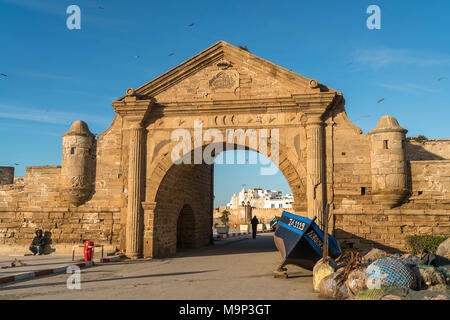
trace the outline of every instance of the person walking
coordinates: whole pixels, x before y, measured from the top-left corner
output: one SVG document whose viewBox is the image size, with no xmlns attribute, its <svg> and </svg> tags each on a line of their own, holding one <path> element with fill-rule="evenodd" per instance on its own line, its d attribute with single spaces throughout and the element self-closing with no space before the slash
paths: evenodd
<svg viewBox="0 0 450 320">
<path fill-rule="evenodd" d="M 252 229 L 252 236 L 254 240 L 256 238 L 257 226 L 259 223 L 259 222 L 256 216 L 254 216 L 251 221 Z"/>
</svg>

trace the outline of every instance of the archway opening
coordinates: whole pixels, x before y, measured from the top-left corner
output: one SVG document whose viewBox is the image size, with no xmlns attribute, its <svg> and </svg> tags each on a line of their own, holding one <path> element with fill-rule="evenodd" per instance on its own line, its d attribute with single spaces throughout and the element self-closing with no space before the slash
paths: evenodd
<svg viewBox="0 0 450 320">
<path fill-rule="evenodd" d="M 234 150 L 232 151 L 225 151 L 217 156 L 214 166 L 214 223 L 220 223 L 220 217 L 224 211 L 229 212 L 229 228 L 231 233 L 238 233 L 242 231 L 240 225 L 244 225 L 249 223 L 248 219 L 254 216 L 256 216 L 260 224 L 259 228 L 262 230 L 270 230 L 268 225 L 275 216 L 280 216 L 283 210 L 292 211 L 294 199 L 290 186 L 286 178 L 276 165 L 270 159 L 258 152 L 249 150 Z M 226 161 L 229 156 L 240 161 Z"/>
<path fill-rule="evenodd" d="M 258 226 L 264 230 L 269 230 L 268 225 L 273 217 L 281 214 L 284 209 L 293 212 L 299 212 L 298 208 L 302 206 L 306 197 L 302 171 L 297 168 L 297 164 L 282 151 L 288 148 L 281 149 L 280 162 L 276 164 L 268 157 L 255 150 L 234 144 L 232 148 L 224 148 L 214 156 L 213 162 L 196 164 L 194 159 L 195 149 L 184 155 L 181 159 L 190 160 L 177 163 L 170 158 L 170 154 L 155 163 L 155 168 L 147 181 L 153 182 L 147 190 L 146 201 L 155 203 L 153 222 L 145 222 L 145 234 L 150 235 L 152 240 L 144 242 L 152 246 L 152 257 L 164 257 L 174 255 L 178 250 L 186 248 L 197 248 L 212 244 L 217 239 L 214 225 L 218 220 L 216 214 L 220 214 L 222 210 L 230 201 L 232 196 L 244 190 L 247 194 L 246 200 L 254 207 L 251 215 L 257 217 L 264 226 Z M 243 199 L 239 199 L 236 205 L 227 209 L 231 212 L 229 224 L 230 233 L 239 233 L 240 225 L 248 222 L 238 218 L 243 215 L 244 207 L 240 205 Z M 226 160 L 227 153 L 231 153 L 236 161 L 234 163 Z M 263 163 L 259 162 L 253 163 L 255 157 L 264 158 Z M 276 249 L 271 246 L 270 250 Z"/>
</svg>

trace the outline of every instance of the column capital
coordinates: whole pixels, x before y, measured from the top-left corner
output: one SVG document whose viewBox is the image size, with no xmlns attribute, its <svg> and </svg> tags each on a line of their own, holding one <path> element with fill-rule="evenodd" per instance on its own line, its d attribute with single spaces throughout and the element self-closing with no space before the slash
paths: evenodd
<svg viewBox="0 0 450 320">
<path fill-rule="evenodd" d="M 307 117 L 306 125 L 307 127 L 314 126 L 322 126 L 324 125 L 324 121 L 322 119 L 322 115 L 320 114 L 309 114 Z"/>
<path fill-rule="evenodd" d="M 130 88 L 127 92 L 126 96 L 117 100 L 112 102 L 113 107 L 115 112 L 125 119 L 126 124 L 130 128 L 137 128 L 141 127 L 147 115 L 151 110 L 154 103 L 154 99 L 143 99 L 135 94 L 134 89 Z"/>
<path fill-rule="evenodd" d="M 141 202 L 142 208 L 145 210 L 154 210 L 156 206 L 157 203 L 155 202 Z"/>
<path fill-rule="evenodd" d="M 333 106 L 338 97 L 342 97 L 341 93 L 335 92 L 316 92 L 318 93 L 300 94 L 292 94 L 292 98 L 299 108 L 308 118 L 314 118 L 321 117 L 329 108 Z"/>
</svg>

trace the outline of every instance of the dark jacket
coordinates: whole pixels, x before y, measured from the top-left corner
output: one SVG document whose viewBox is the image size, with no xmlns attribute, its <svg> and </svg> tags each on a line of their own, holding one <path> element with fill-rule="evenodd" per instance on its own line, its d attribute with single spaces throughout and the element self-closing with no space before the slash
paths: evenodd
<svg viewBox="0 0 450 320">
<path fill-rule="evenodd" d="M 252 226 L 255 226 L 259 224 L 259 222 L 257 218 L 255 217 L 253 218 L 252 218 L 251 222 Z"/>
<path fill-rule="evenodd" d="M 45 244 L 45 240 L 43 236 L 35 236 L 32 241 L 32 244 L 30 245 L 37 246 L 43 246 Z"/>
</svg>

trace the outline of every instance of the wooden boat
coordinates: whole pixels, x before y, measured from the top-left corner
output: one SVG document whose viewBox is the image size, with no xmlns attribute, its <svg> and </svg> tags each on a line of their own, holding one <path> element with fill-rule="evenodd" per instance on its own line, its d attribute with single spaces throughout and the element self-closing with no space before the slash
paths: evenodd
<svg viewBox="0 0 450 320">
<path fill-rule="evenodd" d="M 274 235 L 274 241 L 277 248 L 281 253 L 283 260 L 278 269 L 274 273 L 275 276 L 281 275 L 287 277 L 285 265 L 291 264 L 299 266 L 312 271 L 315 264 L 322 258 L 324 238 L 324 233 L 315 222 L 316 218 L 310 219 L 284 211 L 278 222 L 278 226 Z M 342 252 L 338 242 L 334 237 L 328 234 L 328 254 L 331 258 L 335 259 L 340 256 Z"/>
</svg>

